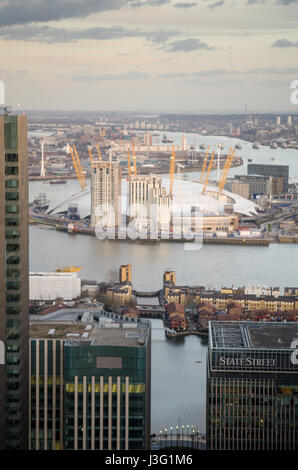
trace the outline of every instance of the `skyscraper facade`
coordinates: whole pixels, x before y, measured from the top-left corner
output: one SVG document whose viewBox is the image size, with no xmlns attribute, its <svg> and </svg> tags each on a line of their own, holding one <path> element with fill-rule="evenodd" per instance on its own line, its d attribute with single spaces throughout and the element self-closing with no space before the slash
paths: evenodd
<svg viewBox="0 0 298 470">
<path fill-rule="evenodd" d="M 207 414 L 206 418 L 207 436 L 207 448 L 211 450 L 298 450 L 298 372 L 297 355 L 294 348 L 297 343 L 298 331 L 298 323 L 264 322 L 218 322 L 209 322 L 209 342 L 207 366 Z"/>
<path fill-rule="evenodd" d="M 72 450 L 138 450 L 150 448 L 150 405 L 151 373 L 151 341 L 150 322 L 143 320 L 117 320 L 113 322 L 99 316 L 96 321 L 87 322 L 71 320 L 68 314 L 68 321 L 39 321 L 30 323 L 30 375 L 31 379 L 30 392 L 30 449 L 37 450 L 65 449 Z"/>
<path fill-rule="evenodd" d="M 0 364 L 0 449 L 26 449 L 28 445 L 28 329 L 29 289 L 28 254 L 28 187 L 27 164 L 27 117 L 10 114 L 5 109 L 0 118 L 0 314 L 0 340 L 4 353 L 4 357 Z"/>
<path fill-rule="evenodd" d="M 107 222 L 110 227 L 113 222 L 115 226 L 120 225 L 121 221 L 121 171 L 117 163 L 109 162 L 95 162 L 92 168 L 91 185 L 91 224 L 94 228 L 98 223 L 102 222 L 102 217 L 106 217 Z"/>
</svg>

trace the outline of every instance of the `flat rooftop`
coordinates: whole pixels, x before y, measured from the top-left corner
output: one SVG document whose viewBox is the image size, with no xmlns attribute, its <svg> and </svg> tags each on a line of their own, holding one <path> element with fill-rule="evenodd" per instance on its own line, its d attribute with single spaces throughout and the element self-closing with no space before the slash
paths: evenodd
<svg viewBox="0 0 298 470">
<path fill-rule="evenodd" d="M 120 327 L 121 323 L 114 322 L 112 323 L 102 323 L 101 326 L 97 323 L 53 322 L 47 322 L 40 321 L 36 322 L 30 322 L 30 339 L 56 339 L 68 341 L 68 343 L 81 344 L 85 343 L 94 345 L 111 346 L 133 346 L 131 347 L 142 346 L 146 342 L 148 330 L 145 326 L 129 323 L 122 323 L 122 327 Z M 138 340 L 143 337 L 143 343 Z"/>
<path fill-rule="evenodd" d="M 237 348 L 284 349 L 290 349 L 294 339 L 298 340 L 298 323 L 288 322 L 290 323 L 274 322 L 226 322 L 214 321 L 209 323 L 210 342 L 212 349 L 221 348 L 226 349 Z"/>
</svg>

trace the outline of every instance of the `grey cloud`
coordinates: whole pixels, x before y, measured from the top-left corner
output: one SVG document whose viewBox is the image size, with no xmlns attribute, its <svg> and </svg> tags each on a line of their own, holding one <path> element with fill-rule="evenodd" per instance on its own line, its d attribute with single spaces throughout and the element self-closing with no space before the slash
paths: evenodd
<svg viewBox="0 0 298 470">
<path fill-rule="evenodd" d="M 288 5 L 296 3 L 298 3 L 298 0 L 277 0 L 277 3 L 284 5 Z"/>
<path fill-rule="evenodd" d="M 225 4 L 225 0 L 220 0 L 218 1 L 213 3 L 207 6 L 211 9 L 219 7 Z"/>
<path fill-rule="evenodd" d="M 263 68 L 243 70 L 242 71 L 238 70 L 218 69 L 214 69 L 204 70 L 197 72 L 190 72 L 192 73 L 182 72 L 161 74 L 156 77 L 159 79 L 166 79 L 189 78 L 193 78 L 216 77 L 229 76 L 252 75 L 293 75 L 298 74 L 298 67 L 291 68 Z"/>
<path fill-rule="evenodd" d="M 173 5 L 175 8 L 186 9 L 191 8 L 197 5 L 197 3 L 195 2 L 189 3 L 183 2 L 179 2 Z"/>
<path fill-rule="evenodd" d="M 132 30 L 127 29 L 121 26 L 107 27 L 102 27 L 90 28 L 79 30 L 60 28 L 55 28 L 44 25 L 45 26 L 31 25 L 18 25 L 20 26 L 8 27 L 4 27 L 0 28 L 0 37 L 6 40 L 52 43 L 63 43 L 76 42 L 80 40 L 104 40 L 119 39 L 132 37 L 142 37 L 155 43 L 164 43 L 171 37 L 179 35 L 180 31 L 144 31 L 136 29 Z"/>
<path fill-rule="evenodd" d="M 121 81 L 124 80 L 144 80 L 150 78 L 150 75 L 148 74 L 136 71 L 132 71 L 130 72 L 119 74 L 100 74 L 76 75 L 72 76 L 72 80 L 78 82 L 93 82 L 111 80 Z"/>
<path fill-rule="evenodd" d="M 271 46 L 272 47 L 283 48 L 294 47 L 298 47 L 298 40 L 297 42 L 293 42 L 288 40 L 284 38 L 285 39 L 279 39 L 274 42 Z"/>
<path fill-rule="evenodd" d="M 168 45 L 168 52 L 188 52 L 196 50 L 209 50 L 213 49 L 213 48 L 207 45 L 207 44 L 196 38 L 189 38 L 191 39 L 179 40 L 175 41 Z"/>
<path fill-rule="evenodd" d="M 0 0 L 0 26 L 19 24 L 24 24 L 34 22 L 46 22 L 68 18 L 85 17 L 91 14 L 109 10 L 119 9 L 130 3 L 129 0 L 42 0 Z"/>
<path fill-rule="evenodd" d="M 44 22 L 55 21 L 68 18 L 77 18 L 86 17 L 92 14 L 106 11 L 117 10 L 127 6 L 135 6 L 139 3 L 139 6 L 147 5 L 152 6 L 160 6 L 169 2 L 171 0 L 147 0 L 143 2 L 136 0 L 0 0 L 0 26 L 5 26 L 38 22 Z"/>
<path fill-rule="evenodd" d="M 137 8 L 145 6 L 161 6 L 165 4 L 170 3 L 171 0 L 146 0 L 142 1 L 138 0 L 133 0 L 130 4 L 131 7 L 136 8 Z"/>
</svg>

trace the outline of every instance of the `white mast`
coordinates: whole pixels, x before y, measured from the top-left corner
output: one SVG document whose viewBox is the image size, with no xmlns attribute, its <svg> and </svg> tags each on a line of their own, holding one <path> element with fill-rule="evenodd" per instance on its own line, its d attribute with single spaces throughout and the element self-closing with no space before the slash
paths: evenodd
<svg viewBox="0 0 298 470">
<path fill-rule="evenodd" d="M 44 159 L 44 139 L 41 139 L 41 171 L 40 176 L 43 177 L 45 176 L 45 172 Z"/>
</svg>

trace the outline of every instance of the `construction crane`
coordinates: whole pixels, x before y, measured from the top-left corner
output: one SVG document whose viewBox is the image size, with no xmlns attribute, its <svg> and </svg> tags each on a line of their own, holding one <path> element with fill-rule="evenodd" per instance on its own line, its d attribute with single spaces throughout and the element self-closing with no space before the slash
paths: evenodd
<svg viewBox="0 0 298 470">
<path fill-rule="evenodd" d="M 136 178 L 137 174 L 136 158 L 135 152 L 135 148 L 134 144 L 132 144 L 132 147 L 133 161 L 134 175 Z"/>
<path fill-rule="evenodd" d="M 209 149 L 209 145 L 208 145 L 204 161 L 202 170 L 201 175 L 200 183 L 201 182 L 202 184 L 203 180 L 203 179 L 205 171 L 208 158 Z"/>
<path fill-rule="evenodd" d="M 64 267 L 58 268 L 54 271 L 57 272 L 66 273 L 70 273 L 77 272 L 82 270 L 82 268 L 75 266 L 71 266 L 69 267 Z"/>
<path fill-rule="evenodd" d="M 231 146 L 225 165 L 222 175 L 219 182 L 219 188 L 220 192 L 222 191 L 225 185 L 226 181 L 229 171 L 234 155 L 235 151 L 235 147 L 232 152 L 232 148 Z"/>
<path fill-rule="evenodd" d="M 131 166 L 130 157 L 129 148 L 127 151 L 128 168 L 128 173 L 129 179 L 130 179 L 132 175 L 131 174 Z"/>
<path fill-rule="evenodd" d="M 71 154 L 73 163 L 77 177 L 78 180 L 82 190 L 85 189 L 85 185 L 83 180 L 82 180 L 81 176 L 77 163 L 72 147 L 68 144 L 67 145 L 67 153 L 69 153 Z"/>
<path fill-rule="evenodd" d="M 171 200 L 173 197 L 173 185 L 174 181 L 175 165 L 175 156 L 176 158 L 174 147 L 173 145 L 172 148 L 170 162 L 170 189 L 169 193 Z"/>
<path fill-rule="evenodd" d="M 212 154 L 210 162 L 208 168 L 204 184 L 202 192 L 202 194 L 205 194 L 209 178 L 212 167 L 215 151 L 213 151 Z"/>
<path fill-rule="evenodd" d="M 74 151 L 80 173 L 82 181 L 83 181 L 84 189 L 87 185 L 85 177 L 83 170 L 78 153 L 75 145 L 73 145 Z"/>
</svg>

